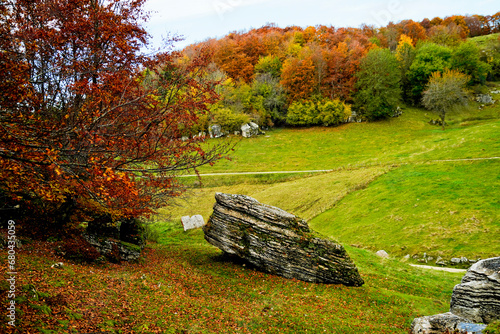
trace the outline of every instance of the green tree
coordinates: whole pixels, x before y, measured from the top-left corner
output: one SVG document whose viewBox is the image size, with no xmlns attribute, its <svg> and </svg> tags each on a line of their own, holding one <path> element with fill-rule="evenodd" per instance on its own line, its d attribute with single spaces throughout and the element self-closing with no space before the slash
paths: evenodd
<svg viewBox="0 0 500 334">
<path fill-rule="evenodd" d="M 455 70 L 447 70 L 443 73 L 439 72 L 433 72 L 423 94 L 422 103 L 428 109 L 433 111 L 438 114 L 441 120 L 443 131 L 445 128 L 445 118 L 448 113 L 458 107 L 467 103 L 468 98 L 468 94 L 465 88 L 466 84 L 470 80 L 470 76 L 467 75 Z"/>
<path fill-rule="evenodd" d="M 422 93 L 426 86 L 432 73 L 437 72 L 443 72 L 445 69 L 450 68 L 451 63 L 450 62 L 452 54 L 452 50 L 450 48 L 432 43 L 426 43 L 421 45 L 417 50 L 415 58 L 408 73 L 408 76 L 411 88 L 411 98 L 414 104 L 419 104 L 422 97 Z"/>
<path fill-rule="evenodd" d="M 361 61 L 360 70 L 356 75 L 357 79 L 356 87 L 358 90 L 354 96 L 354 105 L 360 114 L 368 119 L 373 120 L 385 118 L 391 115 L 396 108 L 400 100 L 401 93 L 400 82 L 400 74 L 396 57 L 391 53 L 389 49 L 383 49 L 377 48 L 369 51 L 365 58 Z"/>
<path fill-rule="evenodd" d="M 460 44 L 454 51 L 451 60 L 451 64 L 452 68 L 471 76 L 471 81 L 470 79 L 469 85 L 476 84 L 484 84 L 489 71 L 491 70 L 491 66 L 484 62 L 480 58 L 480 50 L 478 46 L 471 41 Z"/>
<path fill-rule="evenodd" d="M 256 76 L 252 84 L 252 88 L 254 95 L 262 97 L 262 105 L 265 112 L 265 118 L 270 120 L 273 124 L 282 124 L 285 122 L 287 109 L 286 110 L 287 98 L 284 89 L 281 85 L 278 78 L 274 77 L 269 73 L 263 73 Z M 263 124 L 266 125 L 273 125 L 271 124 Z"/>
</svg>

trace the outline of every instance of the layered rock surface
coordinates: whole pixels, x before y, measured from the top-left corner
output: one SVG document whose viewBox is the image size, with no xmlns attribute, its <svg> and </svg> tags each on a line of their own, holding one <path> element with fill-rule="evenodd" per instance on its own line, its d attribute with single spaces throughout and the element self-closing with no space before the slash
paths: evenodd
<svg viewBox="0 0 500 334">
<path fill-rule="evenodd" d="M 203 229 L 207 241 L 227 253 L 239 256 L 264 271 L 288 278 L 294 278 L 308 282 L 342 284 L 350 286 L 360 286 L 364 283 L 355 265 L 346 252 L 342 245 L 329 240 L 317 237 L 312 233 L 304 220 L 279 208 L 263 204 L 248 196 L 217 193 L 213 214 Z"/>
<path fill-rule="evenodd" d="M 478 332 L 486 326 L 476 324 L 481 323 L 487 324 L 500 319 L 500 257 L 496 257 L 479 261 L 469 268 L 466 274 L 462 279 L 461 284 L 455 285 L 450 304 L 450 312 L 447 313 L 424 317 L 414 319 L 410 331 L 413 334 L 419 334 L 450 333 L 455 331 L 471 333 Z M 468 330 L 475 327 L 477 331 Z"/>
<path fill-rule="evenodd" d="M 496 257 L 480 261 L 471 266 L 465 275 L 462 279 L 461 284 L 455 286 L 453 292 L 450 305 L 450 312 L 474 322 L 483 323 L 489 323 L 500 319 L 500 257 Z"/>
</svg>

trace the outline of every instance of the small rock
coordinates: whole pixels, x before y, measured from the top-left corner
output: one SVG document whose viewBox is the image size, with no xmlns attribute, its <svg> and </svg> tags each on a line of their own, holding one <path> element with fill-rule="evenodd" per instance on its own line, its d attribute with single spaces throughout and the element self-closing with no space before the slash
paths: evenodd
<svg viewBox="0 0 500 334">
<path fill-rule="evenodd" d="M 469 260 L 465 257 L 461 257 L 460 259 L 462 264 L 463 262 L 465 264 L 469 262 Z"/>
<path fill-rule="evenodd" d="M 56 263 L 52 265 L 51 264 L 51 268 L 62 269 L 64 265 L 62 262 L 57 262 L 59 263 Z"/>
<path fill-rule="evenodd" d="M 461 259 L 459 258 L 452 258 L 450 261 L 452 265 L 457 265 L 461 263 Z"/>
<path fill-rule="evenodd" d="M 214 124 L 209 127 L 209 133 L 211 138 L 218 138 L 223 136 L 224 135 L 222 131 L 221 126 L 217 124 Z"/>
<path fill-rule="evenodd" d="M 491 95 L 487 94 L 478 94 L 476 97 L 476 101 L 483 104 L 493 104 L 494 102 Z M 484 108 L 484 105 L 483 106 Z"/>
<path fill-rule="evenodd" d="M 389 258 L 389 257 L 388 253 L 384 250 L 380 250 L 376 252 L 376 255 L 383 258 Z"/>
<path fill-rule="evenodd" d="M 252 122 L 250 122 L 241 126 L 241 132 L 243 137 L 248 138 L 255 136 L 257 136 L 259 133 L 259 127 L 256 123 Z"/>
<path fill-rule="evenodd" d="M 191 217 L 187 216 L 185 216 L 181 217 L 181 221 L 183 225 L 184 231 L 201 227 L 203 227 L 205 224 L 203 217 L 200 215 L 195 215 Z"/>
<path fill-rule="evenodd" d="M 430 256 L 426 259 L 429 261 L 433 261 L 435 259 L 431 256 Z"/>
</svg>

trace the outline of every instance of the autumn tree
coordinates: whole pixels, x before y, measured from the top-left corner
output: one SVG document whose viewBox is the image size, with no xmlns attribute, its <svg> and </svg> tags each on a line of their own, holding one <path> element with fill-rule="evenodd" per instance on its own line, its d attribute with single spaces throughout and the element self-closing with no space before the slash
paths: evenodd
<svg viewBox="0 0 500 334">
<path fill-rule="evenodd" d="M 465 87 L 470 78 L 466 75 L 455 70 L 446 70 L 444 73 L 438 72 L 433 73 L 423 93 L 422 104 L 428 109 L 433 111 L 438 114 L 441 120 L 442 128 L 445 131 L 445 119 L 447 114 L 456 108 L 467 103 L 468 95 Z"/>
<path fill-rule="evenodd" d="M 396 51 L 396 58 L 399 64 L 398 68 L 400 69 L 401 77 L 401 81 L 400 83 L 402 91 L 402 96 L 405 101 L 410 97 L 410 90 L 411 88 L 408 73 L 415 57 L 415 48 L 413 45 L 413 40 L 409 37 L 405 35 L 402 35 L 398 44 Z"/>
<path fill-rule="evenodd" d="M 387 49 L 376 48 L 369 51 L 365 58 L 361 61 L 360 70 L 356 75 L 358 79 L 356 86 L 358 90 L 353 98 L 355 102 L 354 106 L 359 113 L 368 119 L 375 120 L 389 117 L 396 109 L 400 99 L 401 91 L 399 84 L 400 80 L 400 74 L 398 68 L 398 63 L 396 57 Z"/>
<path fill-rule="evenodd" d="M 306 59 L 292 58 L 286 59 L 283 65 L 282 73 L 280 82 L 287 92 L 289 97 L 289 101 L 294 101 L 302 99 L 306 99 L 310 96 L 314 89 L 315 85 L 314 75 L 315 75 L 313 62 L 311 57 L 304 58 Z"/>
<path fill-rule="evenodd" d="M 412 20 L 406 20 L 408 21 L 404 21 L 401 23 L 402 27 L 401 30 L 402 34 L 403 34 L 411 38 L 414 43 L 415 43 L 420 40 L 425 40 L 427 37 L 426 31 L 421 25 L 421 24 Z"/>
<path fill-rule="evenodd" d="M 18 0 L 3 3 L 0 7 L 3 22 L 2 29 L 0 65 L 10 79 L 2 80 L 0 106 L 0 197 L 12 207 L 19 207 L 15 218 L 31 225 L 47 223 L 69 225 L 106 219 L 110 221 L 150 214 L 181 192 L 182 188 L 176 181 L 176 175 L 219 159 L 224 148 L 205 146 L 201 138 L 184 141 L 180 138 L 206 111 L 208 105 L 216 100 L 213 83 L 204 79 L 201 69 L 207 62 L 202 56 L 187 63 L 181 62 L 175 53 L 163 53 L 151 58 L 141 55 L 140 50 L 147 42 L 147 34 L 140 26 L 146 17 L 142 8 L 144 1 L 64 0 L 40 1 Z"/>
</svg>

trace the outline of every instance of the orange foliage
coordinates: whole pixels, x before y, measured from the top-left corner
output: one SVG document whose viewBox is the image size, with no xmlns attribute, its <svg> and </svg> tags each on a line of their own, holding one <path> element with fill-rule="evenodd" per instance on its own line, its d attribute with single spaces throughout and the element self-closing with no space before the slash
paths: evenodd
<svg viewBox="0 0 500 334">
<path fill-rule="evenodd" d="M 281 80 L 280 82 L 287 91 L 289 95 L 289 100 L 292 101 L 306 99 L 310 96 L 314 89 L 315 84 L 314 77 L 314 66 L 311 56 L 304 59 L 292 58 L 285 60 L 282 70 Z"/>
<path fill-rule="evenodd" d="M 415 43 L 420 40 L 424 40 L 427 38 L 426 31 L 420 24 L 411 20 L 409 20 L 403 25 L 402 30 L 401 29 L 402 34 L 406 35 L 412 39 L 414 43 Z"/>
</svg>

